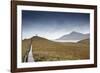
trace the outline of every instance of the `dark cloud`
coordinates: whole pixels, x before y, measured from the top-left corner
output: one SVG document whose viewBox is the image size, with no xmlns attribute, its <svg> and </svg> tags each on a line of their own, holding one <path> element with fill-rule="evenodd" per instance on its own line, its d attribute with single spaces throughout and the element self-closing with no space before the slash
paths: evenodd
<svg viewBox="0 0 100 73">
<path fill-rule="evenodd" d="M 72 31 L 77 31 L 83 33 L 87 33 L 89 32 L 90 16 L 88 13 L 77 13 L 61 12 L 55 12 L 39 11 L 31 11 L 23 10 L 22 13 L 22 25 L 23 33 L 22 31 L 23 37 L 33 36 L 35 34 L 40 34 L 42 37 L 42 35 L 48 38 L 48 37 L 55 38 L 58 36 L 59 38 L 59 35 L 63 35 L 64 33 L 68 33 Z"/>
</svg>

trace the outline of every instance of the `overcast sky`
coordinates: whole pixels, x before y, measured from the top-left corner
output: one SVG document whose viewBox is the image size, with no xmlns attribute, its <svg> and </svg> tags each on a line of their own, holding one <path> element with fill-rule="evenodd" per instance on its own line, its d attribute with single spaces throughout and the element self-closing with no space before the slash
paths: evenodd
<svg viewBox="0 0 100 73">
<path fill-rule="evenodd" d="M 39 11 L 31 11 L 23 10 L 22 13 L 22 39 L 29 38 L 36 35 L 50 39 L 56 39 L 60 37 L 73 31 L 84 33 L 89 33 L 90 27 L 90 14 L 86 13 L 71 13 L 67 12 L 69 13 L 65 12 L 55 12 Z"/>
</svg>

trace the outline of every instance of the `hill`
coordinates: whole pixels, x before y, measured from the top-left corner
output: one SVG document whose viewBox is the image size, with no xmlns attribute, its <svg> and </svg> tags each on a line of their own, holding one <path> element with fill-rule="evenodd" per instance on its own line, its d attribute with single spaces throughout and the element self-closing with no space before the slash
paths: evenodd
<svg viewBox="0 0 100 73">
<path fill-rule="evenodd" d="M 90 43 L 90 40 L 89 39 L 85 39 L 80 41 L 77 43 L 88 44 Z"/>
</svg>

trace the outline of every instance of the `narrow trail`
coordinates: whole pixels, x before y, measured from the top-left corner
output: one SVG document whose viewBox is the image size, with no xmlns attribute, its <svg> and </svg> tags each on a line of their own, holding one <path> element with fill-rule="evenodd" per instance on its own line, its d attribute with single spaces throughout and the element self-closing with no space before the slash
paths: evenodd
<svg viewBox="0 0 100 73">
<path fill-rule="evenodd" d="M 34 60 L 32 52 L 32 46 L 31 44 L 30 50 L 28 56 L 28 62 L 34 62 Z"/>
</svg>

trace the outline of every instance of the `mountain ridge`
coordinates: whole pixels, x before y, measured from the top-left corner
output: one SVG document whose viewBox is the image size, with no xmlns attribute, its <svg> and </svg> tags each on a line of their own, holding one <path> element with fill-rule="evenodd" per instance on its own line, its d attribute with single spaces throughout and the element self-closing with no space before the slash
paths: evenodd
<svg viewBox="0 0 100 73">
<path fill-rule="evenodd" d="M 78 32 L 74 31 L 68 34 L 64 35 L 57 39 L 55 40 L 79 40 L 77 41 L 83 40 L 89 38 L 90 34 L 89 33 L 85 34 Z"/>
</svg>

